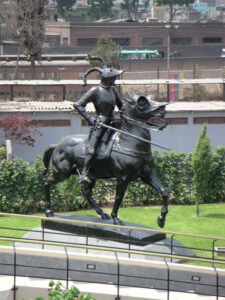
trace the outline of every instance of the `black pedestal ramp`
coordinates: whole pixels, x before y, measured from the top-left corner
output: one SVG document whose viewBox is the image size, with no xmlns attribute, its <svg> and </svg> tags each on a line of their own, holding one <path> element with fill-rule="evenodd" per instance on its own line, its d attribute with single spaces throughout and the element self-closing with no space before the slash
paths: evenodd
<svg viewBox="0 0 225 300">
<path fill-rule="evenodd" d="M 111 227 L 105 227 L 104 224 L 113 224 L 113 220 L 103 220 L 98 217 L 84 216 L 80 215 L 64 214 L 58 214 L 54 217 L 58 219 L 60 218 L 62 221 L 43 220 L 42 225 L 43 228 L 75 234 L 83 236 L 93 237 L 98 239 L 111 240 L 118 242 L 124 243 L 128 243 L 132 245 L 144 246 L 165 239 L 166 235 L 160 232 L 149 232 L 140 230 L 141 228 L 154 229 L 149 227 L 139 225 L 134 223 L 124 222 L 124 229 L 119 229 Z M 100 226 L 80 224 L 68 223 L 63 221 L 64 220 L 73 220 L 78 221 L 98 223 Z M 133 227 L 137 228 L 134 230 L 126 229 L 126 226 Z"/>
</svg>

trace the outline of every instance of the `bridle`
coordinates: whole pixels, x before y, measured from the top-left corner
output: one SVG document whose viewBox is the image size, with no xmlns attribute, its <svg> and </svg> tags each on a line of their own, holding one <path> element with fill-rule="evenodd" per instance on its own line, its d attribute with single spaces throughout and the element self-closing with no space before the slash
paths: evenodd
<svg viewBox="0 0 225 300">
<path fill-rule="evenodd" d="M 146 129 L 149 129 L 154 131 L 158 131 L 164 129 L 168 124 L 167 120 L 160 117 L 154 117 L 159 120 L 163 123 L 162 125 L 154 124 L 147 124 L 147 125 L 141 122 L 131 118 L 123 114 L 122 115 L 122 119 L 125 119 L 126 121 L 130 121 L 130 122 L 138 127 Z"/>
</svg>

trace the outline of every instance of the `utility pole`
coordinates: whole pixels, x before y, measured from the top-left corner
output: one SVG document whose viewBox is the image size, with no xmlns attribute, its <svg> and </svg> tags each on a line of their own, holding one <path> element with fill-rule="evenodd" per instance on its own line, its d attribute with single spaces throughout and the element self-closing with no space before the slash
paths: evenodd
<svg viewBox="0 0 225 300">
<path fill-rule="evenodd" d="M 3 55 L 2 42 L 2 16 L 0 12 L 0 55 Z"/>
<path fill-rule="evenodd" d="M 169 21 L 167 25 L 166 24 L 167 32 L 167 77 L 169 80 L 170 76 L 170 49 L 171 37 L 171 33 L 172 25 L 170 21 Z"/>
</svg>

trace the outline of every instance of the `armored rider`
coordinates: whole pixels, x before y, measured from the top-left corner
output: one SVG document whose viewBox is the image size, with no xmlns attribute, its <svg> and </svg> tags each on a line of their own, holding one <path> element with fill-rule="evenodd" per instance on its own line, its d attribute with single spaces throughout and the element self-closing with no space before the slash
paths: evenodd
<svg viewBox="0 0 225 300">
<path fill-rule="evenodd" d="M 103 64 L 103 69 L 96 67 L 89 69 L 84 75 L 83 80 L 85 85 L 87 84 L 86 79 L 87 75 L 95 71 L 99 72 L 101 76 L 101 81 L 99 86 L 93 87 L 84 94 L 78 101 L 74 103 L 74 108 L 87 120 L 91 127 L 87 141 L 86 148 L 86 154 L 84 162 L 83 168 L 80 179 L 80 183 L 86 183 L 90 182 L 88 175 L 91 163 L 96 153 L 96 151 L 104 134 L 107 129 L 100 124 L 104 124 L 109 125 L 113 119 L 113 112 L 116 105 L 122 113 L 123 107 L 123 102 L 115 86 L 115 81 L 118 76 L 123 73 L 123 70 L 119 70 L 112 68 L 107 68 L 105 62 L 102 58 L 93 56 L 89 56 L 89 59 L 98 60 Z M 96 117 L 94 118 L 89 116 L 86 110 L 86 105 L 92 101 L 96 111 Z"/>
</svg>

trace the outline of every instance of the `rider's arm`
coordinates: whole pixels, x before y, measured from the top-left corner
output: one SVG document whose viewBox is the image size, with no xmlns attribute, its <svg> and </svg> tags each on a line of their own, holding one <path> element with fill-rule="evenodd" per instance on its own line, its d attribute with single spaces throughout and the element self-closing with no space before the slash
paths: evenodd
<svg viewBox="0 0 225 300">
<path fill-rule="evenodd" d="M 114 88 L 113 86 L 116 97 L 116 104 L 120 111 L 120 113 L 123 113 L 124 107 L 124 103 L 122 99 L 123 98 L 121 98 L 119 93 L 115 87 Z"/>
<path fill-rule="evenodd" d="M 78 101 L 73 104 L 74 108 L 87 120 L 90 125 L 94 125 L 94 119 L 88 115 L 87 111 L 86 110 L 86 105 L 90 102 L 94 102 L 96 94 L 96 89 L 97 88 L 93 87 L 82 96 Z"/>
</svg>

